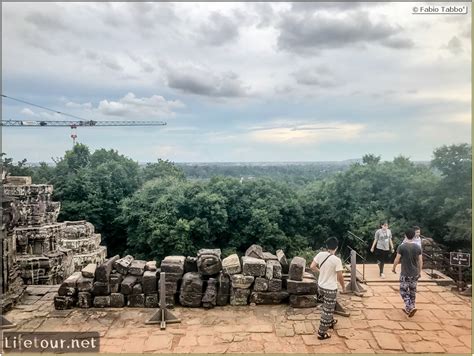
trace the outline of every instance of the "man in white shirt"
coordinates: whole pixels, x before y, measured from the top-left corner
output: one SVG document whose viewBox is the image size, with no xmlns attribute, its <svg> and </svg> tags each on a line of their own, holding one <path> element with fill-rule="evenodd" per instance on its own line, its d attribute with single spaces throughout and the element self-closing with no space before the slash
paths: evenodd
<svg viewBox="0 0 474 356">
<path fill-rule="evenodd" d="M 415 231 L 415 235 L 412 241 L 413 242 L 417 244 L 422 250 L 422 243 L 421 232 L 421 228 L 417 226 L 414 226 L 413 229 Z M 408 242 L 408 240 L 406 236 L 402 243 L 403 244 L 407 242 Z"/>
<path fill-rule="evenodd" d="M 336 301 L 338 286 L 338 282 L 342 287 L 342 291 L 344 291 L 344 282 L 342 261 L 335 254 L 338 247 L 338 238 L 332 237 L 326 241 L 327 251 L 319 252 L 314 258 L 310 267 L 314 272 L 319 272 L 318 285 L 319 294 L 323 297 L 323 304 L 321 314 L 320 324 L 318 332 L 318 339 L 322 340 L 330 338 L 330 335 L 327 333 L 328 329 L 333 329 L 337 321 L 333 317 Z"/>
</svg>

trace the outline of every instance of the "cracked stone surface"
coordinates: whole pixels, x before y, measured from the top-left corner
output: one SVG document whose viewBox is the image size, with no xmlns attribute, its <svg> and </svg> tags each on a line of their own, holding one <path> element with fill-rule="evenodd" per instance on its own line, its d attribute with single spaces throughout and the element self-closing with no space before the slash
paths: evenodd
<svg viewBox="0 0 474 356">
<path fill-rule="evenodd" d="M 177 307 L 172 312 L 183 322 L 168 325 L 166 330 L 160 330 L 159 326 L 143 324 L 154 314 L 155 309 L 137 308 L 100 308 L 61 310 L 54 310 L 52 297 L 58 287 L 29 286 L 25 298 L 27 302 L 17 306 L 5 316 L 17 325 L 16 331 L 98 331 L 101 336 L 101 353 L 319 353 L 345 354 L 350 353 L 382 353 L 471 354 L 471 299 L 451 292 L 450 288 L 428 283 L 418 286 L 417 314 L 409 319 L 402 311 L 402 303 L 396 283 L 368 284 L 366 296 L 340 295 L 340 301 L 351 313 L 350 317 L 335 316 L 339 321 L 329 340 L 320 341 L 314 334 L 319 324 L 320 310 L 316 308 L 295 309 L 286 305 L 231 306 L 217 307 L 211 310 Z"/>
</svg>

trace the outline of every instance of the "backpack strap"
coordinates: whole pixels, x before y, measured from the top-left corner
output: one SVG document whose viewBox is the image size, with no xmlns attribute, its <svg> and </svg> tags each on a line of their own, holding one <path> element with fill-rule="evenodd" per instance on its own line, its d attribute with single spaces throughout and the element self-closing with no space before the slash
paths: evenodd
<svg viewBox="0 0 474 356">
<path fill-rule="evenodd" d="M 323 261 L 319 266 L 320 269 L 322 266 L 328 259 L 331 255 L 330 253 Z"/>
</svg>

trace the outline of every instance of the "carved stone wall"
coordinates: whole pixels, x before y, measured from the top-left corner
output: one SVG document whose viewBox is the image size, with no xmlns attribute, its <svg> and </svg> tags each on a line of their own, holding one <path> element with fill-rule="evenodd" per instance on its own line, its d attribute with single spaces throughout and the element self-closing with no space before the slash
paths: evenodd
<svg viewBox="0 0 474 356">
<path fill-rule="evenodd" d="M 15 201 L 16 220 L 11 229 L 10 239 L 6 238 L 3 254 L 11 263 L 9 268 L 15 265 L 24 284 L 59 284 L 76 270 L 80 270 L 89 263 L 102 263 L 106 256 L 106 246 L 100 246 L 101 236 L 95 233 L 93 225 L 85 221 L 68 222 L 57 222 L 61 203 L 52 201 L 53 186 L 44 184 L 31 184 L 31 177 L 7 177 L 3 185 L 3 195 L 7 198 Z"/>
</svg>

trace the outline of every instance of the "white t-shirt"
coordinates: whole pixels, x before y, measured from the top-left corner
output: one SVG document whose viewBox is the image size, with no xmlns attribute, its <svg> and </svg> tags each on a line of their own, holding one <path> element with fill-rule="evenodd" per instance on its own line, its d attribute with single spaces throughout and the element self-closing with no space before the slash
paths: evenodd
<svg viewBox="0 0 474 356">
<path fill-rule="evenodd" d="M 314 258 L 314 262 L 321 266 L 322 262 L 323 264 L 319 269 L 320 269 L 318 281 L 318 286 L 325 289 L 332 290 L 337 290 L 338 286 L 337 276 L 337 272 L 343 271 L 342 261 L 336 256 L 332 254 L 329 258 L 330 253 L 325 251 L 318 253 Z M 324 263 L 323 262 L 327 257 L 327 259 Z"/>
</svg>

